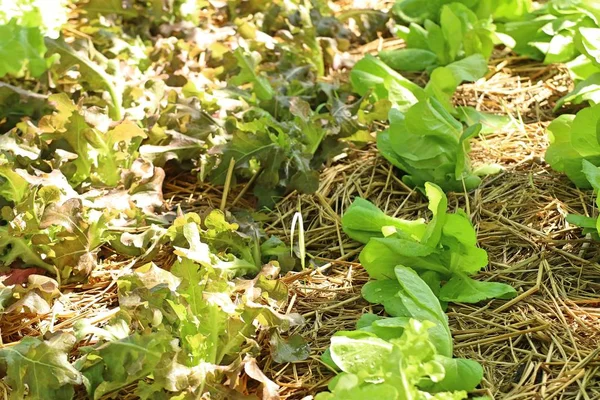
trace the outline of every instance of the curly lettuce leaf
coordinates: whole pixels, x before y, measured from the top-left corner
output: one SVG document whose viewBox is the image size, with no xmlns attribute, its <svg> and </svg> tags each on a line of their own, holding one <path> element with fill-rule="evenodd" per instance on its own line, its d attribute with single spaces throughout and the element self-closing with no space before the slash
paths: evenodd
<svg viewBox="0 0 600 400">
<path fill-rule="evenodd" d="M 59 334 L 49 340 L 45 341 L 32 337 L 26 337 L 13 346 L 6 346 L 0 350 L 0 364 L 7 373 L 7 382 L 13 390 L 10 395 L 11 399 L 23 399 L 40 400 L 50 398 L 60 400 L 71 400 L 74 395 L 74 385 L 82 384 L 82 377 L 79 371 L 72 366 L 68 359 L 68 352 L 75 343 L 75 338 L 68 334 Z"/>
</svg>

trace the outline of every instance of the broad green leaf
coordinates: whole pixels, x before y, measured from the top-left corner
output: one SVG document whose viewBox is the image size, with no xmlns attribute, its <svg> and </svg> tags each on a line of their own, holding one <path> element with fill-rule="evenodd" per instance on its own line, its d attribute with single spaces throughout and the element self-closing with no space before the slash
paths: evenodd
<svg viewBox="0 0 600 400">
<path fill-rule="evenodd" d="M 456 61 L 445 66 L 436 68 L 432 73 L 430 79 L 424 90 L 431 96 L 437 99 L 449 111 L 453 111 L 452 98 L 459 84 L 465 81 L 472 82 L 476 81 L 484 76 L 488 72 L 487 60 L 480 54 L 474 54 L 463 59 Z"/>
<path fill-rule="evenodd" d="M 476 246 L 477 242 L 476 233 L 470 221 L 464 212 L 460 212 L 455 214 L 446 214 L 446 220 L 442 229 L 443 235 L 447 236 L 451 236 L 459 240 L 463 244 L 469 246 Z"/>
<path fill-rule="evenodd" d="M 440 65 L 445 65 L 455 60 L 449 58 L 448 51 L 448 44 L 444 35 L 442 28 L 437 24 L 432 21 L 428 20 L 424 24 L 425 29 L 427 32 L 427 44 L 430 50 L 436 54 L 438 61 Z"/>
<path fill-rule="evenodd" d="M 376 321 L 365 331 L 384 336 L 396 332 L 404 332 L 407 318 L 413 318 L 430 321 L 434 324 L 429 330 L 432 342 L 441 354 L 450 356 L 452 352 L 452 343 L 447 324 L 447 320 L 438 300 L 426 283 L 409 268 L 398 266 L 399 274 L 396 279 L 383 279 L 371 281 L 364 285 L 361 293 L 366 300 L 372 303 L 384 305 L 386 312 L 390 315 L 397 318 L 389 318 Z M 400 283 L 400 276 L 406 281 Z"/>
<path fill-rule="evenodd" d="M 360 316 L 356 324 L 356 329 L 358 330 L 369 327 L 374 322 L 381 319 L 385 319 L 385 317 L 370 313 L 365 313 Z"/>
<path fill-rule="evenodd" d="M 7 164 L 3 165 L 0 165 L 0 196 L 9 201 L 12 201 L 17 203 L 21 201 L 29 188 L 29 184 L 23 177 L 13 170 L 11 166 Z M 2 162 L 1 157 L 0 162 Z"/>
<path fill-rule="evenodd" d="M 332 380 L 328 386 L 330 393 L 319 393 L 317 399 L 362 399 L 373 396 L 379 396 L 383 399 L 395 400 L 418 399 L 458 400 L 467 398 L 466 391 L 462 390 L 432 394 L 421 391 L 421 387 L 434 382 L 442 382 L 445 374 L 442 357 L 436 354 L 436 348 L 431 338 L 434 322 L 394 318 L 402 327 L 398 336 L 387 341 L 372 336 L 367 332 L 361 331 L 339 332 L 332 337 L 332 343 L 329 353 L 331 357 L 330 362 L 344 371 Z M 473 384 L 476 372 L 476 367 L 458 362 L 455 371 L 451 371 L 451 379 L 464 382 L 465 386 Z M 388 319 L 375 319 L 374 323 L 382 322 Z M 461 373 L 458 377 L 454 372 Z"/>
<path fill-rule="evenodd" d="M 359 256 L 360 262 L 367 271 L 370 277 L 374 279 L 393 279 L 394 275 L 394 268 L 399 264 L 403 264 L 410 265 L 414 268 L 420 271 L 435 271 L 445 275 L 449 274 L 449 269 L 444 265 L 436 254 L 436 249 L 432 247 L 425 245 L 413 239 L 405 239 L 394 237 L 389 237 L 385 238 L 372 238 L 367 244 Z"/>
<path fill-rule="evenodd" d="M 369 398 L 389 399 L 391 400 L 398 399 L 399 394 L 396 388 L 390 384 L 369 385 L 363 387 L 359 386 L 360 381 L 356 375 L 350 374 L 345 374 L 336 379 L 335 384 L 330 387 L 333 393 L 327 392 L 323 392 L 316 395 L 315 400 L 361 400 Z"/>
<path fill-rule="evenodd" d="M 425 93 L 422 88 L 403 77 L 380 60 L 370 55 L 366 55 L 365 57 L 356 63 L 351 72 L 350 79 L 354 90 L 359 94 L 364 96 L 368 93 L 372 93 L 376 100 L 389 99 L 399 110 L 404 110 L 416 103 L 420 100 L 425 98 Z"/>
<path fill-rule="evenodd" d="M 430 392 L 459 391 L 463 391 L 471 392 L 480 384 L 483 377 L 484 371 L 480 364 L 475 361 L 466 359 L 437 356 L 436 359 L 443 367 L 445 372 L 445 376 L 440 382 L 434 383 L 430 386 L 421 386 L 425 389 Z"/>
<path fill-rule="evenodd" d="M 596 227 L 598 218 L 593 218 L 582 215 L 568 214 L 566 218 L 565 218 L 568 223 L 576 225 L 583 228 L 593 229 L 596 230 Z"/>
<path fill-rule="evenodd" d="M 467 276 L 462 274 L 455 275 L 441 288 L 439 296 L 440 300 L 451 302 L 474 303 L 488 299 L 494 298 L 505 299 L 509 299 L 515 297 L 517 293 L 515 289 L 509 285 L 501 283 L 480 281 L 474 280 Z"/>
<path fill-rule="evenodd" d="M 33 76 L 38 77 L 48 68 L 48 63 L 44 56 L 46 49 L 42 34 L 37 27 L 23 27 L 14 19 L 5 24 L 0 24 L 0 37 L 3 38 L 0 42 L 0 78 L 8 74 L 15 76 L 23 76 L 26 70 Z"/>
<path fill-rule="evenodd" d="M 391 217 L 382 212 L 379 208 L 367 200 L 360 198 L 356 198 L 348 209 L 347 209 L 342 218 L 342 227 L 345 233 L 353 239 L 363 243 L 369 242 L 369 239 L 376 237 L 383 237 L 382 228 L 389 226 L 393 227 L 417 239 L 421 238 L 425 230 L 425 225 L 423 220 L 419 219 L 412 221 Z"/>
<path fill-rule="evenodd" d="M 569 178 L 573 182 L 580 188 L 586 188 L 590 187 L 588 182 L 581 169 L 582 155 L 573 147 L 572 138 L 572 134 L 581 134 L 584 132 L 574 132 L 572 128 L 575 115 L 569 115 L 565 114 L 558 117 L 549 124 L 546 131 L 550 142 L 545 155 L 545 160 L 554 170 L 565 173 Z"/>
<path fill-rule="evenodd" d="M 447 318 L 438 300 L 429 287 L 411 268 L 399 265 L 395 268 L 396 278 L 401 285 L 401 289 L 398 293 L 395 298 L 390 299 L 384 304 L 389 313 L 389 309 L 402 310 L 401 314 L 392 314 L 393 316 L 402 317 L 409 317 L 417 319 L 430 321 L 435 324 L 430 330 L 431 340 L 440 354 L 448 356 L 452 355 L 452 338 L 447 323 Z M 394 306 L 394 302 L 401 302 L 401 307 Z"/>
<path fill-rule="evenodd" d="M 575 81 L 579 81 L 584 80 L 595 74 L 600 72 L 600 67 L 594 65 L 590 59 L 582 54 L 568 62 L 564 64 L 568 69 L 571 76 Z"/>
<path fill-rule="evenodd" d="M 582 170 L 588 181 L 594 189 L 596 193 L 596 206 L 600 209 L 600 169 L 593 164 L 586 160 L 582 160 Z M 600 232 L 600 220 L 597 220 L 596 225 L 596 230 Z"/>
<path fill-rule="evenodd" d="M 571 141 L 574 148 L 584 158 L 600 156 L 600 144 L 597 135 L 597 126 L 600 119 L 600 105 L 596 105 L 596 106 L 584 109 L 578 112 L 576 117 L 572 123 L 572 132 L 573 132 Z"/>
<path fill-rule="evenodd" d="M 301 335 L 297 334 L 285 339 L 281 338 L 278 333 L 274 333 L 271 337 L 271 354 L 275 362 L 280 363 L 294 362 L 304 360 L 308 358 L 310 354 L 310 346 L 306 340 Z"/>
<path fill-rule="evenodd" d="M 393 345 L 384 340 L 377 338 L 372 338 L 354 339 L 343 336 L 333 336 L 331 339 L 331 345 L 330 349 L 332 358 L 335 363 L 342 371 L 364 377 L 375 377 L 383 375 L 382 367 L 385 362 L 392 355 Z"/>
<path fill-rule="evenodd" d="M 424 318 L 436 322 L 445 325 L 447 318 L 441 307 L 439 302 L 429 287 L 417 274 L 413 269 L 400 265 L 395 268 L 396 277 L 402 288 L 400 295 L 408 309 L 415 313 L 425 313 L 422 315 L 430 315 L 432 318 Z M 405 299 L 410 299 L 410 302 L 405 302 Z M 414 306 L 414 311 L 410 309 Z"/>
<path fill-rule="evenodd" d="M 408 48 L 420 49 L 424 50 L 431 51 L 428 42 L 428 34 L 427 30 L 420 25 L 414 23 L 410 23 L 409 30 L 404 39 Z M 432 52 L 435 56 L 437 61 L 437 55 Z"/>
<path fill-rule="evenodd" d="M 582 160 L 582 170 L 587 180 L 595 191 L 600 191 L 600 169 L 590 162 L 586 160 Z"/>
<path fill-rule="evenodd" d="M 457 111 L 459 120 L 468 126 L 470 126 L 478 123 L 482 125 L 481 135 L 500 132 L 510 127 L 513 123 L 509 116 L 481 112 L 472 107 L 457 107 L 456 110 Z"/>
<path fill-rule="evenodd" d="M 395 3 L 392 9 L 393 13 L 400 17 L 403 20 L 407 22 L 412 22 L 420 24 L 429 19 L 435 21 L 439 19 L 439 15 L 442 5 L 452 2 L 449 0 L 434 0 L 426 2 L 425 3 L 419 0 L 402 0 Z"/>
<path fill-rule="evenodd" d="M 431 97 L 437 100 L 449 111 L 453 110 L 452 99 L 457 88 L 460 83 L 452 71 L 446 67 L 438 67 L 432 71 L 430 78 L 425 88 L 426 93 Z"/>
<path fill-rule="evenodd" d="M 475 54 L 454 62 L 446 66 L 453 74 L 457 83 L 468 82 L 475 82 L 484 76 L 488 71 L 488 67 L 486 59 L 480 54 Z"/>
<path fill-rule="evenodd" d="M 469 140 L 480 134 L 482 125 L 477 123 L 466 128 L 460 138 L 460 139 L 457 157 L 457 162 L 455 168 L 455 176 L 459 179 L 465 179 L 465 187 L 473 187 L 471 182 L 478 182 L 474 185 L 479 186 L 479 181 L 478 174 L 471 170 L 471 163 L 468 154 L 471 148 Z"/>
<path fill-rule="evenodd" d="M 447 191 L 463 191 L 465 185 L 468 191 L 479 185 L 480 179 L 472 174 L 467 157 L 469 147 L 466 139 L 461 141 L 463 130 L 461 123 L 455 120 L 439 101 L 432 98 L 414 105 L 405 114 L 392 109 L 389 116 L 390 124 L 388 131 L 378 135 L 378 144 L 384 157 L 407 173 L 402 179 L 411 186 L 424 187 L 426 182 L 433 182 Z"/>
<path fill-rule="evenodd" d="M 40 400 L 48 399 L 69 400 L 74 397 L 74 387 L 82 383 L 81 374 L 69 363 L 68 353 L 75 343 L 75 338 L 68 334 L 59 334 L 46 341 L 31 337 L 22 338 L 15 346 L 6 346 L 0 350 L 0 364 L 6 372 L 7 382 L 12 389 L 10 399 L 19 400 L 23 399 Z"/>
<path fill-rule="evenodd" d="M 391 141 L 391 134 L 390 129 L 377 133 L 376 143 L 379 153 L 389 162 L 393 165 L 401 170 L 406 171 L 410 169 L 410 165 L 409 167 L 404 161 L 401 156 L 395 153 Z"/>
<path fill-rule="evenodd" d="M 582 27 L 579 28 L 575 39 L 578 50 L 583 54 L 585 54 L 592 62 L 592 63 L 598 67 L 600 67 L 600 28 L 592 28 Z"/>
<path fill-rule="evenodd" d="M 425 186 L 426 195 L 429 201 L 428 208 L 432 213 L 433 217 L 429 224 L 423 237 L 423 242 L 430 247 L 436 247 L 438 244 L 441 238 L 444 226 L 446 223 L 448 202 L 446 196 L 439 186 L 431 183 L 426 183 Z"/>
<path fill-rule="evenodd" d="M 391 299 L 395 298 L 402 288 L 396 279 L 378 279 L 376 280 L 371 280 L 364 285 L 361 291 L 363 298 L 371 303 L 382 304 Z"/>
<path fill-rule="evenodd" d="M 450 268 L 453 273 L 458 273 L 475 274 L 488 264 L 488 259 L 486 251 L 477 247 L 476 233 L 468 217 L 460 208 L 455 214 L 447 214 L 445 223 L 443 229 L 441 243 L 447 256 L 450 260 Z"/>
<path fill-rule="evenodd" d="M 408 48 L 404 49 L 383 51 L 378 54 L 382 61 L 384 62 L 393 69 L 399 71 L 423 71 L 433 67 L 437 64 L 437 56 L 432 52 L 427 50 L 415 48 L 416 49 Z"/>
<path fill-rule="evenodd" d="M 410 321 L 410 317 L 389 317 L 385 318 L 381 318 L 374 321 L 367 326 L 362 328 L 362 330 L 373 333 L 379 337 L 385 340 L 390 340 L 395 339 L 401 337 L 404 331 L 407 327 Z"/>
<path fill-rule="evenodd" d="M 405 117 L 406 128 L 408 132 L 408 140 L 420 140 L 419 145 L 423 146 L 427 144 L 431 146 L 440 141 L 440 144 L 427 152 L 419 154 L 411 154 L 409 149 L 400 149 L 397 145 L 406 143 L 402 138 L 398 138 L 393 142 L 395 145 L 395 150 L 406 158 L 413 161 L 417 161 L 438 155 L 445 155 L 452 158 L 452 154 L 444 154 L 449 146 L 458 144 L 462 131 L 462 125 L 457 121 L 444 109 L 440 103 L 433 99 L 430 100 L 417 103 L 406 112 Z M 427 151 L 424 147 L 422 150 Z"/>
<path fill-rule="evenodd" d="M 567 103 L 576 104 L 580 104 L 584 102 L 589 102 L 592 106 L 600 103 L 600 72 L 590 76 L 586 79 L 576 84 L 575 89 L 558 100 L 554 109 L 557 110 Z"/>
<path fill-rule="evenodd" d="M 440 21 L 440 25 L 446 42 L 447 60 L 452 63 L 458 55 L 462 42 L 463 34 L 461 21 L 457 15 L 455 15 L 451 7 L 445 6 L 441 8 Z"/>
<path fill-rule="evenodd" d="M 515 43 L 513 50 L 518 54 L 532 58 L 536 60 L 543 60 L 545 55 L 546 54 L 533 45 L 535 41 L 542 39 L 543 41 L 545 39 L 549 41 L 541 30 L 546 25 L 555 18 L 551 16 L 545 16 L 531 20 L 510 22 L 502 26 L 501 31 L 514 39 Z"/>
<path fill-rule="evenodd" d="M 577 54 L 577 52 L 572 33 L 568 31 L 565 33 L 559 33 L 552 37 L 548 45 L 548 50 L 544 59 L 544 64 L 563 63 L 572 60 Z"/>
</svg>

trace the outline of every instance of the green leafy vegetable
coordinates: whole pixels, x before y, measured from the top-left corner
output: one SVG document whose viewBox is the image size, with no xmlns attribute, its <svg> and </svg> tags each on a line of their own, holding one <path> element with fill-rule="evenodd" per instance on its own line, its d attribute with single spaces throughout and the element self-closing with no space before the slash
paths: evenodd
<svg viewBox="0 0 600 400">
<path fill-rule="evenodd" d="M 427 225 L 421 221 L 411 224 L 401 219 L 386 217 L 374 205 L 363 199 L 357 199 L 343 216 L 343 229 L 352 237 L 366 244 L 359 257 L 362 264 L 372 278 L 381 280 L 394 279 L 397 274 L 397 265 L 410 266 L 422 276 L 442 301 L 465 302 L 476 302 L 490 298 L 510 298 L 516 296 L 516 291 L 508 285 L 488 282 L 475 282 L 467 276 L 478 273 L 488 263 L 487 252 L 477 247 L 476 234 L 466 214 L 461 209 L 453 214 L 447 213 L 447 199 L 441 188 L 431 183 L 425 183 L 426 193 L 430 201 L 429 208 L 433 214 L 433 218 Z M 440 286 L 444 281 L 448 282 L 439 290 Z M 361 230 L 356 228 L 362 226 Z"/>
<path fill-rule="evenodd" d="M 426 93 L 430 96 L 441 102 L 448 111 L 453 113 L 454 109 L 452 102 L 452 98 L 456 90 L 461 83 L 465 81 L 474 82 L 481 78 L 487 73 L 488 69 L 487 62 L 483 56 L 479 54 L 475 54 L 454 62 L 444 67 L 437 67 L 431 74 L 430 79 L 425 88 Z"/>
<path fill-rule="evenodd" d="M 513 49 L 518 53 L 536 59 L 543 60 L 545 64 L 556 63 L 565 63 L 569 69 L 573 78 L 578 81 L 574 92 L 570 93 L 559 100 L 555 108 L 560 108 L 566 103 L 580 104 L 586 100 L 595 105 L 598 99 L 597 90 L 598 82 L 594 75 L 600 72 L 600 52 L 597 42 L 600 37 L 600 15 L 594 1 L 572 1 L 550 0 L 541 7 L 527 15 L 525 19 L 521 21 L 509 22 L 502 28 L 503 32 L 513 37 L 516 43 Z"/>
<path fill-rule="evenodd" d="M 310 354 L 310 347 L 305 339 L 301 336 L 297 334 L 285 339 L 281 338 L 276 332 L 271 338 L 271 352 L 274 361 L 279 363 L 300 361 L 308 358 Z"/>
<path fill-rule="evenodd" d="M 415 71 L 413 72 L 428 70 L 428 69 L 437 65 L 437 55 L 429 50 L 416 48 L 414 49 L 390 50 L 380 52 L 378 55 L 382 61 L 393 69 L 399 71 Z"/>
<path fill-rule="evenodd" d="M 121 91 L 114 83 L 111 77 L 96 64 L 86 56 L 79 53 L 69 46 L 61 39 L 46 38 L 45 43 L 49 53 L 59 55 L 60 57 L 60 63 L 53 69 L 59 74 L 63 74 L 74 66 L 78 66 L 79 73 L 81 74 L 82 80 L 88 83 L 92 89 L 96 90 L 100 89 L 105 90 L 109 93 L 112 103 L 109 107 L 111 117 L 115 120 L 122 120 L 122 95 Z"/>
<path fill-rule="evenodd" d="M 493 114 L 480 112 L 471 107 L 457 107 L 457 116 L 459 120 L 468 126 L 479 124 L 483 125 L 480 134 L 495 133 L 512 126 L 512 121 L 510 116 Z"/>
<path fill-rule="evenodd" d="M 58 334 L 46 342 L 34 337 L 26 337 L 14 346 L 10 346 L 0 349 L 0 363 L 7 372 L 7 382 L 13 389 L 9 399 L 23 399 L 40 400 L 50 398 L 61 400 L 71 400 L 74 395 L 74 385 L 82 384 L 82 375 L 69 362 L 67 353 L 75 343 L 75 338 L 68 334 Z"/>
<path fill-rule="evenodd" d="M 598 21 L 592 6 L 586 1 L 571 1 L 551 0 L 536 10 L 526 15 L 522 21 L 509 22 L 502 27 L 502 31 L 514 38 L 516 43 L 514 50 L 518 53 L 537 59 L 544 60 L 545 63 L 564 62 L 572 60 L 582 50 L 577 49 L 575 37 L 581 28 L 597 25 Z"/>
<path fill-rule="evenodd" d="M 417 102 L 426 98 L 426 94 L 422 88 L 403 77 L 378 59 L 370 55 L 366 55 L 363 59 L 356 63 L 351 72 L 350 79 L 353 87 L 356 92 L 361 95 L 372 93 L 376 100 L 388 99 L 400 110 L 405 110 Z"/>
<path fill-rule="evenodd" d="M 583 158 L 582 163 L 582 172 L 584 176 L 596 193 L 596 206 L 600 209 L 600 168 Z M 600 231 L 600 220 L 597 218 L 593 218 L 571 214 L 566 217 L 568 222 L 581 226 L 583 229 L 584 234 L 590 233 L 593 234 L 596 239 L 600 239 L 598 234 Z"/>
<path fill-rule="evenodd" d="M 590 184 L 581 167 L 583 159 L 600 166 L 600 143 L 597 137 L 597 126 L 599 119 L 600 105 L 581 110 L 575 115 L 561 115 L 548 125 L 547 132 L 550 143 L 545 156 L 546 160 L 554 170 L 565 173 L 579 188 L 589 188 Z"/>
<path fill-rule="evenodd" d="M 400 265 L 394 268 L 396 280 L 376 280 L 368 282 L 363 288 L 362 293 L 364 298 L 370 302 L 384 305 L 389 315 L 397 317 L 413 318 L 422 321 L 429 321 L 434 324 L 429 331 L 433 342 L 438 352 L 445 356 L 452 357 L 452 337 L 448 327 L 447 318 L 442 309 L 439 301 L 424 281 L 410 268 Z"/>
<path fill-rule="evenodd" d="M 253 58 L 253 55 L 245 54 L 243 48 L 239 47 L 233 53 L 238 62 L 238 64 L 241 70 L 239 74 L 232 79 L 231 83 L 235 85 L 240 85 L 246 83 L 251 83 L 256 94 L 260 100 L 269 100 L 273 98 L 274 94 L 273 90 L 269 82 L 266 78 L 259 75 L 256 71 L 256 62 Z"/>
<path fill-rule="evenodd" d="M 485 63 L 490 56 L 495 43 L 500 43 L 501 39 L 495 32 L 495 27 L 489 18 L 479 19 L 477 15 L 466 6 L 458 2 L 450 2 L 446 4 L 439 2 L 430 2 L 428 7 L 433 7 L 437 15 L 426 18 L 422 26 L 412 22 L 408 31 L 401 34 L 406 41 L 407 49 L 394 50 L 381 54 L 382 59 L 393 68 L 400 70 L 431 70 L 438 66 L 444 66 L 469 56 L 477 55 L 481 56 Z M 396 11 L 408 2 L 400 2 L 395 7 Z M 421 8 L 419 12 L 427 12 L 427 7 Z"/>
<path fill-rule="evenodd" d="M 164 331 L 162 332 L 142 335 L 134 334 L 121 339 L 107 342 L 93 349 L 89 349 L 89 353 L 85 357 L 86 361 L 82 367 L 82 372 L 86 380 L 86 388 L 91 398 L 100 399 L 103 395 L 110 393 L 152 373 L 158 365 L 163 355 L 169 348 L 169 335 Z"/>
<path fill-rule="evenodd" d="M 577 83 L 573 91 L 558 100 L 555 106 L 555 110 L 557 110 L 567 103 L 576 104 L 587 102 L 592 105 L 600 104 L 600 71 L 590 76 L 586 79 Z"/>
<path fill-rule="evenodd" d="M 439 295 L 441 301 L 451 302 L 475 303 L 490 298 L 509 299 L 515 297 L 516 293 L 514 289 L 508 285 L 495 282 L 483 282 L 475 280 L 463 274 L 454 276 L 441 288 Z"/>
<path fill-rule="evenodd" d="M 371 238 L 378 237 L 383 237 L 382 227 L 392 227 L 404 231 L 409 232 L 418 239 L 422 238 L 425 232 L 425 224 L 423 219 L 411 221 L 390 217 L 370 202 L 361 198 L 356 198 L 355 200 L 342 216 L 342 226 L 345 233 L 353 239 L 366 244 Z"/>
<path fill-rule="evenodd" d="M 36 27 L 25 27 L 18 25 L 16 20 L 14 19 L 3 25 L 0 24 L 0 37 L 5 38 L 0 43 L 0 77 L 10 74 L 16 76 L 22 76 L 27 69 L 33 77 L 38 77 L 47 69 L 48 64 L 44 56 L 46 52 L 46 47 L 40 30 Z"/>
<path fill-rule="evenodd" d="M 444 381 L 445 372 L 443 364 L 438 361 L 435 348 L 427 333 L 433 324 L 428 321 L 421 322 L 415 319 L 410 319 L 400 337 L 388 341 L 375 337 L 351 338 L 343 333 L 332 338 L 330 351 L 332 360 L 343 372 L 330 382 L 329 387 L 330 392 L 321 393 L 316 396 L 316 400 L 339 399 L 361 399 L 372 396 L 378 396 L 390 400 L 410 398 L 447 399 L 467 399 L 466 391 L 460 390 L 427 394 L 418 386 L 425 380 L 436 382 Z M 477 376 L 477 372 L 463 369 L 462 372 L 472 373 L 473 377 L 466 378 L 472 381 Z"/>
<path fill-rule="evenodd" d="M 460 3 L 470 8 L 481 19 L 492 17 L 496 20 L 517 20 L 524 17 L 528 13 L 532 7 L 532 0 L 433 0 L 424 3 L 418 0 L 398 0 L 391 11 L 405 22 L 412 22 L 420 24 L 426 20 L 439 21 L 443 5 L 454 3 Z"/>
<path fill-rule="evenodd" d="M 451 116 L 441 103 L 434 99 L 430 99 L 418 103 L 409 108 L 405 114 L 392 110 L 390 114 L 390 128 L 378 134 L 377 141 L 378 149 L 387 160 L 407 174 L 402 180 L 410 186 L 422 187 L 427 182 L 433 182 L 447 191 L 462 191 L 464 186 L 466 190 L 470 190 L 478 186 L 481 181 L 479 177 L 473 174 L 468 156 L 470 150 L 469 139 L 478 134 L 482 125 L 475 125 L 463 131 L 462 125 Z"/>
</svg>

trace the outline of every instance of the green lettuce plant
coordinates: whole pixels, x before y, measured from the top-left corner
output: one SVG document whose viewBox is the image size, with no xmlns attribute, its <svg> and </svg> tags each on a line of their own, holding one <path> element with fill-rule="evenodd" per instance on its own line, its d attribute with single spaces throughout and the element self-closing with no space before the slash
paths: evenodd
<svg viewBox="0 0 600 400">
<path fill-rule="evenodd" d="M 386 217 L 382 211 L 365 199 L 357 199 L 348 209 L 342 217 L 342 229 L 352 238 L 366 244 L 360 255 L 359 259 L 371 278 L 383 280 L 394 279 L 396 266 L 400 265 L 409 266 L 419 273 L 440 299 L 445 302 L 457 302 L 474 303 L 491 298 L 513 298 L 516 294 L 515 289 L 506 284 L 474 280 L 470 276 L 479 272 L 488 262 L 487 252 L 477 246 L 476 233 L 465 212 L 459 209 L 453 214 L 447 212 L 448 205 L 446 196 L 439 186 L 431 183 L 425 183 L 425 192 L 429 200 L 428 207 L 432 214 L 432 220 L 426 224 L 423 220 L 407 221 Z"/>
<path fill-rule="evenodd" d="M 434 98 L 419 102 L 411 107 L 404 113 L 392 109 L 389 115 L 390 125 L 387 130 L 379 133 L 377 137 L 377 146 L 382 155 L 391 163 L 407 174 L 403 176 L 403 181 L 412 187 L 423 187 L 426 182 L 433 182 L 446 191 L 457 191 L 470 190 L 480 185 L 481 179 L 473 172 L 468 154 L 470 150 L 469 140 L 478 134 L 481 128 L 481 124 L 476 124 L 466 129 Z"/>
</svg>

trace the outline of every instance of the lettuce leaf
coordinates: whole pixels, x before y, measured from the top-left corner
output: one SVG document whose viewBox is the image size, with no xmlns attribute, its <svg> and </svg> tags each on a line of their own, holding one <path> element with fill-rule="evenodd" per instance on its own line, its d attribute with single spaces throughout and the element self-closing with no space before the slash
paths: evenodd
<svg viewBox="0 0 600 400">
<path fill-rule="evenodd" d="M 474 281 L 467 277 L 477 273 L 488 264 L 487 252 L 477 246 L 476 233 L 467 215 L 461 209 L 452 214 L 447 213 L 447 199 L 441 188 L 431 183 L 426 183 L 426 193 L 430 201 L 429 208 L 433 215 L 432 219 L 427 225 L 418 219 L 416 226 L 401 219 L 382 216 L 382 212 L 374 205 L 363 199 L 357 199 L 344 215 L 342 221 L 342 228 L 353 237 L 367 242 L 359 257 L 361 263 L 371 278 L 384 281 L 390 279 L 394 280 L 398 272 L 397 266 L 402 265 L 412 268 L 425 280 L 429 286 L 443 301 L 466 302 L 474 303 L 491 298 L 510 298 L 516 296 L 516 291 L 507 284 Z M 366 229 L 361 231 L 354 228 L 362 224 Z"/>
<path fill-rule="evenodd" d="M 463 191 L 463 183 L 467 190 L 471 190 L 479 185 L 481 181 L 479 177 L 473 174 L 468 156 L 470 150 L 469 139 L 477 134 L 482 125 L 476 124 L 471 129 L 463 130 L 462 125 L 450 115 L 441 103 L 434 99 L 418 102 L 411 107 L 403 114 L 395 110 L 390 111 L 390 125 L 389 129 L 377 135 L 377 147 L 384 157 L 391 163 L 407 174 L 402 178 L 404 182 L 413 187 L 423 187 L 426 182 L 432 182 L 440 186 L 446 191 Z"/>
<path fill-rule="evenodd" d="M 17 20 L 13 19 L 6 24 L 0 26 L 0 37 L 4 38 L 0 43 L 0 78 L 8 74 L 15 76 L 23 76 L 27 70 L 32 76 L 37 77 L 41 75 L 48 67 L 48 62 L 44 57 L 46 49 L 41 31 L 36 27 L 25 27 L 17 24 Z"/>
</svg>

